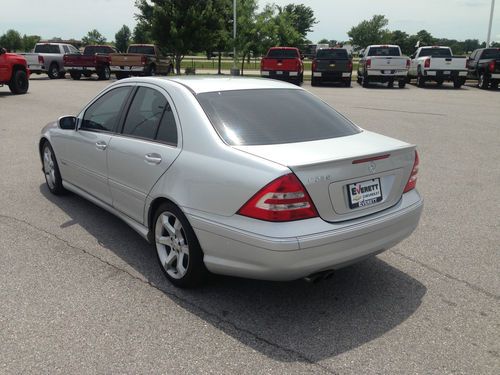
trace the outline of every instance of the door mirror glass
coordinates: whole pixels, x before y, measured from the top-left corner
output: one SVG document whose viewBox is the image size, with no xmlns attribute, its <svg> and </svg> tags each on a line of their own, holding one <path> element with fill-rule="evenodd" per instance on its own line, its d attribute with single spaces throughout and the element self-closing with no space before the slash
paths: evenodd
<svg viewBox="0 0 500 375">
<path fill-rule="evenodd" d="M 76 117 L 74 116 L 64 116 L 60 118 L 59 117 L 58 124 L 61 129 L 70 130 L 75 130 L 76 128 Z"/>
</svg>

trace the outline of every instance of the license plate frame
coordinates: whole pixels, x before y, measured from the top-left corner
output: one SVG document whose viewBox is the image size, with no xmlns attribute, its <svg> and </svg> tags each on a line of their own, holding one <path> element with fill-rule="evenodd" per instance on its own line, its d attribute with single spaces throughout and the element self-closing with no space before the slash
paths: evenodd
<svg viewBox="0 0 500 375">
<path fill-rule="evenodd" d="M 283 73 L 283 71 L 276 71 L 277 76 L 278 75 L 282 75 Z"/>
<path fill-rule="evenodd" d="M 443 71 L 443 74 L 446 75 L 450 75 L 451 73 L 451 71 Z"/>
<path fill-rule="evenodd" d="M 375 178 L 348 184 L 347 187 L 349 208 L 351 209 L 364 208 L 372 206 L 382 201 L 383 197 L 382 188 L 380 178 Z"/>
</svg>

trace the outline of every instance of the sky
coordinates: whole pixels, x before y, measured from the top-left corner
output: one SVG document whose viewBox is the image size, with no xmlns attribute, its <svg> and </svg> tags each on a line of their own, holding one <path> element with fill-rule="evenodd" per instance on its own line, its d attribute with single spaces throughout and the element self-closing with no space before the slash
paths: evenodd
<svg viewBox="0 0 500 375">
<path fill-rule="evenodd" d="M 347 31 L 353 26 L 375 14 L 384 14 L 389 21 L 388 29 L 393 30 L 398 29 L 412 34 L 422 29 L 429 31 L 433 36 L 459 40 L 472 39 L 486 40 L 491 4 L 491 0 L 358 0 L 354 1 L 338 0 L 305 0 L 301 1 L 287 0 L 259 0 L 260 7 L 273 2 L 279 5 L 293 3 L 306 5 L 312 8 L 318 21 L 308 38 L 314 42 L 324 38 L 344 41 L 348 40 Z M 138 11 L 134 6 L 134 0 L 96 0 L 74 1 L 39 0 L 0 0 L 0 36 L 10 29 L 15 29 L 22 34 L 33 35 L 40 35 L 45 39 L 56 37 L 80 39 L 90 30 L 95 28 L 111 42 L 115 34 L 124 23 L 132 29 L 136 22 L 133 15 Z M 495 41 L 500 41 L 500 1 L 496 1 L 491 38 Z"/>
</svg>

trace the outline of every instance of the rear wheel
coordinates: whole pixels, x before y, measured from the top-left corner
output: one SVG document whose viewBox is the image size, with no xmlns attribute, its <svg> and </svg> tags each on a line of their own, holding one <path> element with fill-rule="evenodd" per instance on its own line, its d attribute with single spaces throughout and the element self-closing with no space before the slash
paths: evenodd
<svg viewBox="0 0 500 375">
<path fill-rule="evenodd" d="M 54 79 L 58 78 L 59 72 L 59 68 L 57 64 L 58 63 L 52 63 L 49 68 L 47 73 L 50 79 Z"/>
<path fill-rule="evenodd" d="M 203 253 L 196 236 L 186 217 L 178 207 L 168 201 L 160 206 L 157 211 L 153 222 L 154 226 L 155 244 L 158 260 L 163 272 L 170 282 L 179 287 L 194 287 L 202 284 L 206 279 L 208 272 L 203 262 Z"/>
<path fill-rule="evenodd" d="M 406 84 L 406 80 L 407 79 L 398 81 L 398 87 L 402 89 L 405 88 Z"/>
<path fill-rule="evenodd" d="M 395 81 L 392 80 L 388 81 L 388 85 L 387 83 L 388 88 L 393 88 L 394 86 L 394 82 Z"/>
<path fill-rule="evenodd" d="M 117 79 L 119 80 L 122 79 L 127 78 L 129 76 L 128 73 L 120 72 L 116 72 L 115 74 Z"/>
<path fill-rule="evenodd" d="M 81 73 L 80 71 L 70 71 L 70 75 L 73 80 L 78 80 L 80 79 L 82 74 Z"/>
<path fill-rule="evenodd" d="M 360 84 L 362 83 L 361 75 L 359 71 L 357 73 L 357 83 Z"/>
<path fill-rule="evenodd" d="M 343 82 L 346 88 L 347 87 L 351 87 L 351 78 L 347 78 L 349 79 L 345 79 Z"/>
<path fill-rule="evenodd" d="M 12 93 L 17 95 L 18 94 L 24 94 L 28 91 L 29 85 L 29 80 L 27 74 L 24 70 L 17 70 L 13 72 L 11 79 L 9 83 L 9 88 Z"/>
<path fill-rule="evenodd" d="M 311 85 L 313 86 L 317 86 L 319 85 L 319 81 L 318 78 L 316 78 L 312 77 L 311 80 Z"/>
<path fill-rule="evenodd" d="M 102 67 L 101 68 L 98 72 L 98 79 L 101 80 L 109 80 L 111 75 L 110 67 L 107 65 L 106 65 Z"/>
<path fill-rule="evenodd" d="M 54 152 L 49 142 L 47 141 L 43 144 L 42 150 L 43 170 L 47 186 L 52 194 L 58 195 L 62 194 L 66 191 L 63 186 L 59 168 Z"/>
<path fill-rule="evenodd" d="M 461 87 L 463 84 L 462 80 L 460 79 L 455 79 L 453 82 L 454 88 L 457 89 L 461 88 Z"/>
<path fill-rule="evenodd" d="M 494 90 L 498 89 L 499 85 L 499 83 L 497 80 L 496 82 L 492 82 L 491 85 L 491 89 L 495 89 Z"/>
<path fill-rule="evenodd" d="M 437 86 L 441 86 L 442 85 L 444 81 L 442 79 L 438 79 L 436 82 Z"/>
<path fill-rule="evenodd" d="M 479 88 L 483 89 L 487 89 L 489 85 L 489 80 L 487 76 L 484 73 L 480 73 L 478 83 Z"/>
<path fill-rule="evenodd" d="M 367 74 L 365 73 L 362 77 L 362 87 L 366 88 L 369 87 L 369 80 Z"/>
<path fill-rule="evenodd" d="M 155 76 L 156 74 L 156 68 L 154 64 L 151 64 L 148 69 L 147 74 L 147 76 Z"/>
<path fill-rule="evenodd" d="M 421 73 L 418 73 L 417 78 L 417 86 L 421 88 L 425 87 L 425 79 Z"/>
</svg>

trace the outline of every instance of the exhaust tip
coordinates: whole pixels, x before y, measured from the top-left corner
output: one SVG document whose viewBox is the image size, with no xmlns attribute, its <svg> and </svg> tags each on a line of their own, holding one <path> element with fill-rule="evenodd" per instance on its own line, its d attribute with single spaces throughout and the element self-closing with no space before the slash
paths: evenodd
<svg viewBox="0 0 500 375">
<path fill-rule="evenodd" d="M 321 281 L 329 279 L 333 276 L 335 271 L 333 270 L 324 270 L 326 271 L 322 271 L 315 273 L 314 273 L 304 278 L 305 281 L 309 283 L 316 284 L 320 282 Z"/>
</svg>

